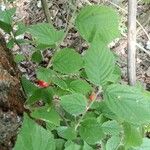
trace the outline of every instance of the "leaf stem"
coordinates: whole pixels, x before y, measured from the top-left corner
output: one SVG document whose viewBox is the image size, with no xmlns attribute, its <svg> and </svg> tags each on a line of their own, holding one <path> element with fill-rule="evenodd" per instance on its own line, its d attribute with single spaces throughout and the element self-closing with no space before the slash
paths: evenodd
<svg viewBox="0 0 150 150">
<path fill-rule="evenodd" d="M 77 124 L 75 127 L 75 132 L 77 129 L 80 125 L 80 124 L 82 121 L 84 117 L 93 104 L 97 98 L 98 96 L 101 92 L 101 87 L 99 87 L 94 100 L 88 105 L 85 111 L 82 115 Z"/>
<path fill-rule="evenodd" d="M 52 24 L 50 11 L 49 10 L 47 0 L 41 0 L 42 6 L 46 19 L 46 21 L 50 24 Z"/>
</svg>

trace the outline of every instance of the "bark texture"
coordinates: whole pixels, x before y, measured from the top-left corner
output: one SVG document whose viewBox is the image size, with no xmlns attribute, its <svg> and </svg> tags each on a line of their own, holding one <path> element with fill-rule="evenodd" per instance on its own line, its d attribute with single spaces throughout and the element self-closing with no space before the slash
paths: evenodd
<svg viewBox="0 0 150 150">
<path fill-rule="evenodd" d="M 137 0 L 128 0 L 128 38 L 127 42 L 128 52 L 128 59 L 127 57 L 128 66 L 127 70 L 128 72 L 128 76 L 129 84 L 133 86 L 136 84 L 136 21 L 137 5 Z"/>
<path fill-rule="evenodd" d="M 17 133 L 22 121 L 22 115 L 24 110 L 23 106 L 24 100 L 24 96 L 21 88 L 20 79 L 20 75 L 15 63 L 14 63 L 12 54 L 11 53 L 6 47 L 6 44 L 4 39 L 1 33 L 0 34 L 0 150 L 8 150 L 12 149 Z"/>
</svg>

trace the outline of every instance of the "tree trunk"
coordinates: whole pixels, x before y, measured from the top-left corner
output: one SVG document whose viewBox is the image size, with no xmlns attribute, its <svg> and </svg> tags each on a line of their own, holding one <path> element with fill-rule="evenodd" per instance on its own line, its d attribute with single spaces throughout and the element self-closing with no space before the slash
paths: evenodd
<svg viewBox="0 0 150 150">
<path fill-rule="evenodd" d="M 6 48 L 6 44 L 3 37 L 2 36 L 1 32 L 0 35 L 0 150 L 10 150 L 12 147 L 14 143 L 16 136 L 18 132 L 18 128 L 20 127 L 22 120 L 22 115 L 24 111 L 23 104 L 25 99 L 21 88 L 20 79 L 20 74 L 13 60 L 13 57 L 10 51 Z"/>
</svg>

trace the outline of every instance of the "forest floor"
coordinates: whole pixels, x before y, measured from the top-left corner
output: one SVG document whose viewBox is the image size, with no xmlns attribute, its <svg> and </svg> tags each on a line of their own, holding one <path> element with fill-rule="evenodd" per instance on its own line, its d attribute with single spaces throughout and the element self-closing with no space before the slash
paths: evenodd
<svg viewBox="0 0 150 150">
<path fill-rule="evenodd" d="M 150 90 L 150 4 L 146 4 L 141 1 L 138 1 L 137 16 L 137 21 L 140 22 L 141 26 L 137 23 L 137 48 L 136 67 L 137 79 L 146 89 Z M 125 0 L 77 0 L 77 8 L 79 9 L 83 6 L 90 4 L 107 5 L 117 10 L 120 15 L 120 27 L 121 37 L 117 39 L 113 42 L 110 45 L 111 50 L 115 52 L 119 57 L 118 63 L 121 68 L 123 82 L 127 82 L 127 1 Z M 46 22 L 45 17 L 40 0 L 16 0 L 13 5 L 17 6 L 17 13 L 15 19 L 23 22 L 27 25 L 29 25 L 41 22 Z M 53 23 L 56 28 L 61 29 L 65 29 L 70 18 L 72 13 L 72 5 L 70 5 L 69 1 L 65 0 L 48 0 L 48 6 L 51 14 L 51 18 Z M 65 40 L 60 47 L 70 47 L 74 48 L 81 53 L 89 46 L 85 42 L 79 35 L 73 27 L 69 32 L 69 33 Z M 29 61 L 24 61 L 19 64 L 19 67 L 22 73 L 32 80 L 36 79 L 35 78 L 35 74 L 34 69 L 37 66 Z M 22 47 L 21 53 L 26 53 L 26 55 L 32 55 L 32 49 L 31 45 L 26 45 Z M 43 53 L 44 59 L 43 63 L 47 63 L 51 55 L 50 49 Z M 18 54 L 18 49 L 16 46 L 14 50 Z"/>
</svg>

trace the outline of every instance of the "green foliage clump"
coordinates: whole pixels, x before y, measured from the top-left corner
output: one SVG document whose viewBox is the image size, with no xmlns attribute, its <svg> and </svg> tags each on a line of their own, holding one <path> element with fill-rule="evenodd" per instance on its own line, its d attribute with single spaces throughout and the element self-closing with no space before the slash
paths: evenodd
<svg viewBox="0 0 150 150">
<path fill-rule="evenodd" d="M 89 44 L 89 48 L 81 56 L 75 49 L 67 48 L 59 49 L 58 46 L 63 39 L 65 35 L 64 31 L 58 31 L 53 26 L 46 23 L 42 23 L 26 27 L 22 24 L 19 23 L 16 31 L 13 30 L 12 17 L 15 13 L 15 9 L 6 10 L 0 13 L 0 27 L 7 33 L 15 36 L 10 39 L 11 43 L 18 44 L 26 43 L 26 41 L 20 41 L 14 38 L 26 32 L 32 35 L 32 41 L 28 41 L 35 46 L 31 60 L 39 65 L 36 69 L 36 73 L 38 82 L 38 86 L 23 77 L 22 80 L 22 85 L 27 97 L 27 100 L 25 104 L 30 111 L 30 115 L 32 119 L 25 113 L 22 127 L 18 135 L 14 150 L 93 150 L 101 147 L 105 150 L 148 150 L 147 147 L 150 147 L 150 140 L 146 138 L 143 138 L 143 128 L 150 123 L 150 93 L 137 87 L 131 87 L 120 83 L 121 75 L 120 70 L 116 64 L 113 52 L 108 48 L 108 44 L 114 39 L 119 37 L 119 29 L 118 31 L 119 18 L 117 12 L 110 8 L 105 6 L 94 6 L 87 6 L 81 9 L 75 20 L 75 27 L 79 33 Z M 47 68 L 45 68 L 39 63 L 43 60 L 42 51 L 48 48 L 55 50 L 53 55 Z M 23 61 L 26 58 L 21 55 L 15 57 L 17 62 Z M 43 126 L 38 125 L 35 120 L 41 120 Z M 43 101 L 43 106 L 38 106 L 37 101 Z"/>
</svg>

